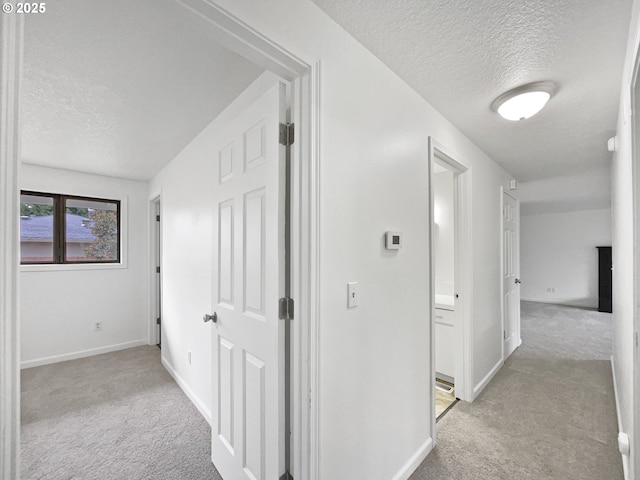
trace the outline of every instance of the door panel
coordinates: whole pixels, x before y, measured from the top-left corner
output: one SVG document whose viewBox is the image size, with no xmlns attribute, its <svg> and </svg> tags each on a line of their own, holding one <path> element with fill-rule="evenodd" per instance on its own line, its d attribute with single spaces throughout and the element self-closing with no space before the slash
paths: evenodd
<svg viewBox="0 0 640 480">
<path fill-rule="evenodd" d="M 218 356 L 218 367 L 219 371 L 218 396 L 219 406 L 218 411 L 217 432 L 220 439 L 233 456 L 234 452 L 234 374 L 234 345 L 219 335 Z"/>
<path fill-rule="evenodd" d="M 213 365 L 213 399 L 212 460 L 223 477 L 228 480 L 252 480 L 277 479 L 284 471 L 284 360 L 283 340 L 284 324 L 278 317 L 278 299 L 283 295 L 284 247 L 284 205 L 281 187 L 284 183 L 284 150 L 279 144 L 279 124 L 284 121 L 284 84 L 277 83 L 217 134 L 217 151 L 212 152 L 217 161 L 213 210 L 215 215 L 213 308 L 217 314 L 217 322 L 212 325 Z"/>
<path fill-rule="evenodd" d="M 243 434 L 244 444 L 244 468 L 249 477 L 253 479 L 264 479 L 264 462 L 266 454 L 264 436 L 265 419 L 263 413 L 266 408 L 264 386 L 265 378 L 265 362 L 244 351 L 244 395 L 243 422 L 244 430 Z"/>
<path fill-rule="evenodd" d="M 519 213 L 517 200 L 504 192 L 503 197 L 503 292 L 505 359 L 517 348 L 519 341 L 520 308 L 519 273 L 519 266 L 518 217 Z"/>
<path fill-rule="evenodd" d="M 218 276 L 218 302 L 226 304 L 231 307 L 233 306 L 233 278 L 234 266 L 233 243 L 234 217 L 234 204 L 233 199 L 219 204 L 218 223 L 219 251 Z"/>
<path fill-rule="evenodd" d="M 243 288 L 244 296 L 244 306 L 245 312 L 249 312 L 264 320 L 264 309 L 265 271 L 264 257 L 265 241 L 264 237 L 265 215 L 265 195 L 264 188 L 244 195 L 244 225 L 245 235 L 243 263 L 245 267 Z"/>
</svg>

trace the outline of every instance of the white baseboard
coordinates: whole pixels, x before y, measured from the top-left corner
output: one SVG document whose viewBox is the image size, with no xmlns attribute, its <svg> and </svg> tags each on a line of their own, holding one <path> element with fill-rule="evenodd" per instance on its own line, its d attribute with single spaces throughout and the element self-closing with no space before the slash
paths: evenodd
<svg viewBox="0 0 640 480">
<path fill-rule="evenodd" d="M 146 339 L 129 342 L 90 349 L 36 359 L 21 362 L 21 369 L 25 369 L 77 359 L 131 348 L 148 344 L 147 339 Z"/>
<path fill-rule="evenodd" d="M 168 372 L 195 406 L 208 423 L 212 426 L 212 417 L 210 409 L 201 400 L 178 374 L 165 358 L 161 359 L 162 364 Z"/>
<path fill-rule="evenodd" d="M 610 357 L 613 382 L 616 410 L 618 426 L 618 431 L 622 433 L 623 429 L 620 406 L 620 398 L 616 378 L 616 374 L 614 358 L 613 356 Z M 630 458 L 627 456 L 621 454 L 624 476 L 624 480 L 630 480 L 629 473 L 629 464 Z"/>
<path fill-rule="evenodd" d="M 478 396 L 504 364 L 504 362 L 501 358 L 495 365 L 485 377 L 474 387 L 473 392 L 473 401 Z"/>
<path fill-rule="evenodd" d="M 598 309 L 597 303 L 588 305 L 584 304 L 571 303 L 563 302 L 557 298 L 556 300 L 552 299 L 528 298 L 522 298 L 521 296 L 521 301 L 550 304 L 555 305 L 580 308 L 594 310 Z"/>
<path fill-rule="evenodd" d="M 427 440 L 411 457 L 407 462 L 393 478 L 393 480 L 407 480 L 427 456 L 433 448 L 433 440 L 430 436 Z"/>
</svg>

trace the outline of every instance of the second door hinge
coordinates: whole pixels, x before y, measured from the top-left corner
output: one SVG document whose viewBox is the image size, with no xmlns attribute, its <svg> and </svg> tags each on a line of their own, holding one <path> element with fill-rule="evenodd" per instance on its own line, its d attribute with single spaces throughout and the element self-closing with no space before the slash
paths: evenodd
<svg viewBox="0 0 640 480">
<path fill-rule="evenodd" d="M 294 142 L 294 124 L 280 124 L 279 133 L 279 143 L 287 147 L 291 146 Z"/>
<path fill-rule="evenodd" d="M 288 297 L 284 297 L 279 299 L 279 318 L 283 320 L 294 320 L 294 300 Z"/>
</svg>

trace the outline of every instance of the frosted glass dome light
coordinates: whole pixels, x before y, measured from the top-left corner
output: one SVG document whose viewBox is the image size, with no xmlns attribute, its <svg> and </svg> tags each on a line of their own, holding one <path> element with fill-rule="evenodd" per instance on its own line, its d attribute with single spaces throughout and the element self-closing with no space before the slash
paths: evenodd
<svg viewBox="0 0 640 480">
<path fill-rule="evenodd" d="M 551 82 L 537 82 L 518 87 L 507 92 L 499 97 L 493 102 L 492 109 L 507 120 L 516 121 L 527 119 L 538 113 L 547 103 L 555 91 L 555 85 Z"/>
</svg>

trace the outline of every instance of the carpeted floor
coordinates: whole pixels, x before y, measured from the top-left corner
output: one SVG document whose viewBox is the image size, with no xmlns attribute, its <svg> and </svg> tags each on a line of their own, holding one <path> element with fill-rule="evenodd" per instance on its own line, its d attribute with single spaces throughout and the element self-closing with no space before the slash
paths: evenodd
<svg viewBox="0 0 640 480">
<path fill-rule="evenodd" d="M 186 480 L 221 479 L 210 460 L 210 427 L 160 363 L 159 348 L 150 346 L 136 348 L 22 371 L 22 480 L 41 480 Z"/>
<path fill-rule="evenodd" d="M 617 450 L 617 424 L 610 361 L 611 337 L 611 315 L 588 310 L 527 302 L 522 302 L 522 346 L 513 354 L 475 402 L 471 404 L 459 402 L 438 423 L 437 446 L 412 476 L 411 480 L 622 480 L 623 476 L 620 456 Z"/>
<path fill-rule="evenodd" d="M 411 480 L 619 480 L 623 478 L 620 459 L 616 446 L 617 427 L 609 358 L 611 341 L 611 315 L 587 310 L 522 302 L 522 346 L 515 352 L 477 400 L 471 404 L 459 402 L 438 421 L 438 445 L 412 476 Z M 222 479 L 210 462 L 210 427 L 162 366 L 157 347 L 140 347 L 115 353 L 25 370 L 22 374 L 22 458 L 23 480 L 146 480 L 199 480 Z"/>
</svg>

